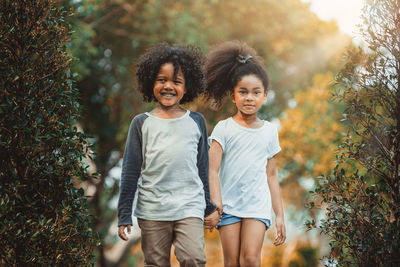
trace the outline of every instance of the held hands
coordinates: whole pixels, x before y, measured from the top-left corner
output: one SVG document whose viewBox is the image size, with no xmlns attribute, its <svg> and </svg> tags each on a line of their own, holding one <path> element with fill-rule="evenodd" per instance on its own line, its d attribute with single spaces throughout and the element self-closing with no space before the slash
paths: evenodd
<svg viewBox="0 0 400 267">
<path fill-rule="evenodd" d="M 286 232 L 284 223 L 284 219 L 281 217 L 276 217 L 275 223 L 276 223 L 277 236 L 276 237 L 273 243 L 276 246 L 278 246 L 284 243 L 286 239 Z"/>
<path fill-rule="evenodd" d="M 119 237 L 125 241 L 128 241 L 128 238 L 124 231 L 127 226 L 127 231 L 129 235 L 131 232 L 131 225 L 121 225 L 120 227 L 119 225 L 118 233 Z"/>
<path fill-rule="evenodd" d="M 222 211 L 223 210 L 217 207 L 214 212 L 213 212 L 207 216 L 206 216 L 204 220 L 204 224 L 206 229 L 209 229 L 210 232 L 212 232 L 214 227 L 221 221 Z"/>
</svg>

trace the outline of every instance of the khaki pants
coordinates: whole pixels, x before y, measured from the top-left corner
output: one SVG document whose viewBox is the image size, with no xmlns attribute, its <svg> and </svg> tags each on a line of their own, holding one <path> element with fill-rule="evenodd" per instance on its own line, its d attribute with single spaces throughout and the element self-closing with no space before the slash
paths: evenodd
<svg viewBox="0 0 400 267">
<path fill-rule="evenodd" d="M 203 221 L 199 218 L 191 218 L 193 217 L 175 221 L 157 221 L 138 219 L 138 223 L 141 230 L 142 240 L 142 248 L 145 260 L 145 266 L 151 267 L 155 266 L 164 267 L 170 266 L 170 259 L 171 245 L 175 245 L 175 254 L 182 267 L 190 267 L 205 266 L 206 260 L 204 249 L 204 234 Z"/>
</svg>

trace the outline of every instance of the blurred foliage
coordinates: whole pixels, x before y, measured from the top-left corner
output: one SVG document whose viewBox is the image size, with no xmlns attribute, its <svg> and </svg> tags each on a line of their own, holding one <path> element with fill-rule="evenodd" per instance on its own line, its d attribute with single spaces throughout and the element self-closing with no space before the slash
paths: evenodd
<svg viewBox="0 0 400 267">
<path fill-rule="evenodd" d="M 349 49 L 346 54 L 346 65 L 336 77 L 335 99 L 346 106 L 343 119 L 348 128 L 348 133 L 339 146 L 333 175 L 321 176 L 315 192 L 327 207 L 326 220 L 322 220 L 319 225 L 314 221 L 307 222 L 309 229 L 316 228 L 330 237 L 331 255 L 327 259 L 327 265 L 332 263 L 342 266 L 396 266 L 400 264 L 400 109 L 400 40 L 399 36 L 400 22 L 400 1 L 378 0 L 367 1 L 364 11 L 364 22 L 362 33 L 369 50 L 368 54 L 361 49 Z"/>
<path fill-rule="evenodd" d="M 74 188 L 73 179 L 87 179 L 87 174 L 82 162 L 88 147 L 85 135 L 72 126 L 79 117 L 78 92 L 71 79 L 69 69 L 71 58 L 66 51 L 66 46 L 69 36 L 69 24 L 65 21 L 69 14 L 67 10 L 50 1 L 0 1 L 0 155 L 1 160 L 0 181 L 0 266 L 84 266 L 91 265 L 93 248 L 95 244 L 95 234 L 91 227 L 86 201 L 82 191 Z"/>
<path fill-rule="evenodd" d="M 286 204 L 291 204 L 300 209 L 304 208 L 304 203 L 307 192 L 304 187 L 300 185 L 300 179 L 308 179 L 315 178 L 322 173 L 330 173 L 333 171 L 336 147 L 342 135 L 344 128 L 339 122 L 341 114 L 340 109 L 340 105 L 331 101 L 332 93 L 330 89 L 330 83 L 334 80 L 331 72 L 324 74 L 317 74 L 314 78 L 314 83 L 310 89 L 297 92 L 292 102 L 293 107 L 285 110 L 282 116 L 280 134 L 280 143 L 282 150 L 279 154 L 278 166 L 281 171 L 281 175 L 286 176 L 281 184 L 283 197 Z"/>
<path fill-rule="evenodd" d="M 68 18 L 74 30 L 71 42 L 68 43 L 68 48 L 76 59 L 72 72 L 76 79 L 81 98 L 80 103 L 83 108 L 83 117 L 80 122 L 85 132 L 93 136 L 90 140 L 95 146 L 93 155 L 99 179 L 89 179 L 88 182 L 93 190 L 86 190 L 94 219 L 95 229 L 103 241 L 98 254 L 98 262 L 100 266 L 115 264 L 106 259 L 105 251 L 113 246 L 117 239 L 111 238 L 106 239 L 116 217 L 115 207 L 111 206 L 118 193 L 119 177 L 114 177 L 110 171 L 120 162 L 130 121 L 137 114 L 151 109 L 155 104 L 144 104 L 141 96 L 135 89 L 135 61 L 149 45 L 164 41 L 171 43 L 189 43 L 197 45 L 206 52 L 212 44 L 233 39 L 241 39 L 253 46 L 264 59 L 271 78 L 270 99 L 261 111 L 261 117 L 268 119 L 276 117 L 287 108 L 288 100 L 292 99 L 297 91 L 311 87 L 316 73 L 336 70 L 339 55 L 344 46 L 350 43 L 350 39 L 339 33 L 335 23 L 321 21 L 309 10 L 309 6 L 299 0 L 248 0 L 234 1 L 226 0 L 212 1 L 200 0 L 196 1 L 148 0 L 65 0 L 61 3 L 67 8 L 73 8 L 75 16 Z M 216 112 L 200 99 L 186 106 L 188 108 L 202 113 L 206 116 L 209 133 L 218 120 L 233 114 L 235 110 L 233 104 L 227 104 L 221 111 Z"/>
</svg>

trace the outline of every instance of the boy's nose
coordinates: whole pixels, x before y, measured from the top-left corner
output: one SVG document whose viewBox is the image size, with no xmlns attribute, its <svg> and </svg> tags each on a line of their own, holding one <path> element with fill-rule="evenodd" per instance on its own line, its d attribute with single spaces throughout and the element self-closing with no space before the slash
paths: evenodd
<svg viewBox="0 0 400 267">
<path fill-rule="evenodd" d="M 163 88 L 166 90 L 171 89 L 171 91 L 173 87 L 172 83 L 167 81 L 164 85 Z"/>
</svg>

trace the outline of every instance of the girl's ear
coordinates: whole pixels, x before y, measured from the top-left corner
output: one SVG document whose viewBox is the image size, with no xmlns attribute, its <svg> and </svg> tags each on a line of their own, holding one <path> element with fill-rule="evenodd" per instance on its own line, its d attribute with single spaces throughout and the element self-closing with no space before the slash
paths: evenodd
<svg viewBox="0 0 400 267">
<path fill-rule="evenodd" d="M 265 90 L 264 88 L 264 103 L 266 101 L 268 94 L 268 90 Z"/>
<path fill-rule="evenodd" d="M 233 87 L 233 90 L 230 90 L 229 95 L 233 103 L 235 103 L 235 99 L 234 95 L 235 97 L 234 90 L 235 90 Z"/>
</svg>

